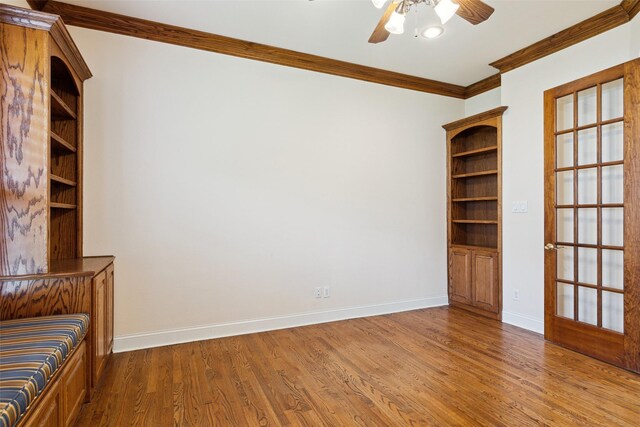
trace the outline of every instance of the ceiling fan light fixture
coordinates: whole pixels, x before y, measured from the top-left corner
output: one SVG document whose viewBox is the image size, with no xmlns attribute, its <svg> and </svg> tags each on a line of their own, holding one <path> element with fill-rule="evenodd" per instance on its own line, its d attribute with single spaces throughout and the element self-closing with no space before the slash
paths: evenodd
<svg viewBox="0 0 640 427">
<path fill-rule="evenodd" d="M 451 0 L 439 0 L 434 8 L 436 13 L 440 19 L 443 26 L 447 22 L 454 16 L 460 5 L 455 3 Z"/>
<path fill-rule="evenodd" d="M 388 21 L 385 25 L 385 29 L 392 34 L 402 34 L 404 31 L 404 24 L 406 16 L 396 11 L 394 11 L 391 15 Z"/>
<path fill-rule="evenodd" d="M 422 37 L 426 38 L 427 39 L 433 39 L 438 37 L 443 34 L 444 30 L 444 28 L 440 26 L 433 26 L 425 29 L 421 32 Z"/>
<path fill-rule="evenodd" d="M 379 9 L 383 7 L 387 0 L 372 0 L 373 5 L 377 8 Z"/>
</svg>

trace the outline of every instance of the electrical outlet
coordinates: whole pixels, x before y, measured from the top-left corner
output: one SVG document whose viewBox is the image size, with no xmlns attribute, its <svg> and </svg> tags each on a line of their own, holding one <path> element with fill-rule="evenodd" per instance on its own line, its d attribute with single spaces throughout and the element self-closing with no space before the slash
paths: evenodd
<svg viewBox="0 0 640 427">
<path fill-rule="evenodd" d="M 323 288 L 323 297 L 325 298 L 329 298 L 331 295 L 331 290 L 329 286 Z"/>
<path fill-rule="evenodd" d="M 321 298 L 322 296 L 322 288 L 320 287 L 316 287 L 314 290 L 314 294 L 315 298 Z"/>
<path fill-rule="evenodd" d="M 518 301 L 520 300 L 519 291 L 520 290 L 514 290 L 513 295 L 513 300 Z"/>
</svg>

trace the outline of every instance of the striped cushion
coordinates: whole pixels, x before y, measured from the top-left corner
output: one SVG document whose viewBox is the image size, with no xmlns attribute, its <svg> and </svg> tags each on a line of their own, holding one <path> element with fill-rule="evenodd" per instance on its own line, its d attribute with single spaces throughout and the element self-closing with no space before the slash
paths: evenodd
<svg viewBox="0 0 640 427">
<path fill-rule="evenodd" d="M 1 321 L 0 326 L 0 426 L 5 427 L 14 426 L 26 411 L 35 397 L 39 395 L 52 376 L 62 364 L 69 354 L 82 340 L 88 329 L 89 316 L 85 314 L 60 315 Z"/>
</svg>

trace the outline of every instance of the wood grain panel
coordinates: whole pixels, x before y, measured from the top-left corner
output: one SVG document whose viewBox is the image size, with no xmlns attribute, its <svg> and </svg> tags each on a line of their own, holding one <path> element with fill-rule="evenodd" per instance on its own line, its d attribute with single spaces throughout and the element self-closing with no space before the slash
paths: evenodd
<svg viewBox="0 0 640 427">
<path fill-rule="evenodd" d="M 471 271 L 471 251 L 463 249 L 454 248 L 450 250 L 449 269 L 450 294 L 449 298 L 454 301 L 471 304 L 472 300 Z"/>
<path fill-rule="evenodd" d="M 544 244 L 556 242 L 556 221 L 555 198 L 556 178 L 555 174 L 556 160 L 555 150 L 556 144 L 555 134 L 556 126 L 555 106 L 556 102 L 556 93 L 552 89 L 544 92 L 544 196 Z M 557 268 L 557 259 L 555 251 L 545 251 L 544 260 L 544 274 L 545 310 L 544 333 L 546 339 L 553 341 L 555 330 L 552 326 L 556 312 L 557 302 L 556 286 L 555 279 Z"/>
<path fill-rule="evenodd" d="M 47 385 L 46 393 L 39 395 L 33 403 L 32 410 L 25 415 L 25 418 L 20 421 L 22 426 L 27 427 L 59 427 L 64 426 L 64 414 L 62 398 L 62 391 L 59 381 L 55 380 Z"/>
<path fill-rule="evenodd" d="M 489 311 L 497 312 L 499 309 L 498 293 L 499 287 L 495 283 L 499 283 L 498 258 L 498 252 L 474 251 L 472 268 L 474 304 L 479 307 Z"/>
<path fill-rule="evenodd" d="M 54 1 L 48 1 L 43 11 L 60 15 L 66 24 L 192 48 L 281 65 L 408 89 L 463 99 L 465 87 L 461 86 L 360 65 L 247 41 L 137 18 Z"/>
<path fill-rule="evenodd" d="M 628 13 L 621 5 L 617 5 L 603 12 L 531 45 L 505 57 L 489 64 L 499 70 L 504 73 L 571 46 L 616 27 L 629 22 L 630 18 Z"/>
<path fill-rule="evenodd" d="M 66 278 L 45 278 L 33 280 L 12 280 L 0 281 L 0 320 L 32 317 L 59 314 L 91 313 L 91 296 L 89 286 L 89 280 L 82 277 L 68 277 Z"/>
<path fill-rule="evenodd" d="M 480 94 L 491 90 L 497 88 L 501 86 L 501 74 L 496 74 L 487 78 L 486 78 L 466 87 L 465 90 L 465 99 L 467 99 Z"/>
<path fill-rule="evenodd" d="M 0 23 L 0 128 L 2 139 L 0 146 L 1 176 L 0 184 L 0 276 L 41 273 L 47 272 L 47 214 L 48 184 L 47 180 L 48 114 L 49 107 L 47 81 L 49 70 L 49 62 L 42 59 L 48 56 L 48 35 L 43 31 Z"/>
<path fill-rule="evenodd" d="M 640 139 L 640 58 L 624 64 L 625 74 L 624 102 L 625 118 L 624 186 L 625 216 L 624 222 L 625 234 L 624 275 L 625 279 L 625 352 L 627 356 L 627 367 L 640 373 L 640 260 L 638 254 L 640 254 L 640 218 L 637 214 L 640 210 L 640 151 L 637 144 Z"/>
<path fill-rule="evenodd" d="M 540 335 L 457 309 L 443 307 L 183 344 L 115 354 L 91 403 L 84 406 L 77 423 L 77 427 L 138 425 L 143 426 L 259 426 L 454 426 L 637 426 L 639 408 L 640 384 L 637 375 L 544 341 Z"/>
<path fill-rule="evenodd" d="M 386 29 L 385 26 L 389 19 L 392 14 L 399 5 L 393 1 L 391 1 L 375 28 L 368 41 L 370 43 L 379 43 L 387 40 L 390 34 Z"/>
<path fill-rule="evenodd" d="M 93 345 L 94 351 L 92 355 L 93 375 L 92 383 L 94 387 L 102 376 L 104 370 L 109 356 L 109 344 L 107 341 L 107 323 L 109 319 L 107 319 L 107 272 L 105 270 L 93 278 L 93 302 L 92 313 L 94 313 L 92 325 Z"/>
<path fill-rule="evenodd" d="M 472 24 L 475 25 L 479 24 L 487 20 L 494 13 L 494 8 L 481 1 L 475 0 L 456 0 L 460 7 L 456 13 L 461 17 Z"/>
<path fill-rule="evenodd" d="M 63 404 L 65 419 L 64 426 L 69 427 L 73 426 L 88 393 L 86 372 L 87 374 L 87 350 L 86 341 L 84 339 L 71 358 L 66 362 L 65 373 L 60 379 L 63 390 Z"/>
</svg>

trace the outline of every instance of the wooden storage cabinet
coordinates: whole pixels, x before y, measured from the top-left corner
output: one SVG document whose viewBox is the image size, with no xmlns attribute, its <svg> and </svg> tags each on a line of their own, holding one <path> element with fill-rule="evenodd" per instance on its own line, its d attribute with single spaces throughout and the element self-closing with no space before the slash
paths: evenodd
<svg viewBox="0 0 640 427">
<path fill-rule="evenodd" d="M 501 118 L 507 107 L 500 107 L 493 110 L 443 126 L 447 130 L 448 208 L 449 288 L 450 304 L 471 310 L 497 319 L 501 318 L 501 280 L 500 276 L 501 232 Z"/>
<path fill-rule="evenodd" d="M 109 263 L 106 267 L 92 278 L 92 300 L 94 317 L 92 316 L 93 325 L 91 329 L 93 335 L 92 370 L 92 389 L 98 384 L 104 372 L 113 349 L 113 321 L 114 271 L 114 267 L 113 263 Z"/>
<path fill-rule="evenodd" d="M 23 426 L 28 427 L 72 427 L 88 395 L 86 376 L 88 363 L 87 358 L 86 338 L 65 363 L 62 369 L 54 378 L 53 382 L 47 385 L 45 398 L 41 401 L 35 400 L 37 406 L 32 413 L 27 413 Z"/>
<path fill-rule="evenodd" d="M 24 424 L 25 427 L 61 427 L 63 424 L 63 414 L 61 390 L 59 382 L 57 380 L 47 386 L 49 390 L 44 400 L 39 403 L 39 405 L 32 414 L 28 414 L 28 418 L 25 419 Z"/>
<path fill-rule="evenodd" d="M 114 273 L 114 257 L 110 256 L 102 257 L 88 257 L 77 259 L 61 260 L 53 261 L 51 274 L 57 277 L 72 276 L 83 276 L 90 286 L 90 328 L 87 340 L 88 346 L 88 391 L 90 396 L 102 377 L 113 349 L 113 321 Z"/>
<path fill-rule="evenodd" d="M 450 288 L 449 295 L 450 300 L 493 313 L 500 313 L 499 296 L 495 284 L 499 282 L 499 267 L 498 253 L 484 250 L 475 250 L 455 247 L 450 250 L 449 277 Z"/>
<path fill-rule="evenodd" d="M 66 369 L 66 373 L 64 377 L 60 379 L 63 390 L 62 396 L 62 400 L 65 410 L 66 418 L 64 421 L 64 426 L 71 426 L 74 422 L 79 414 L 82 406 L 88 394 L 86 375 L 88 365 L 87 361 L 86 344 L 83 342 L 76 352 L 76 356 L 71 360 L 69 365 Z"/>
</svg>

